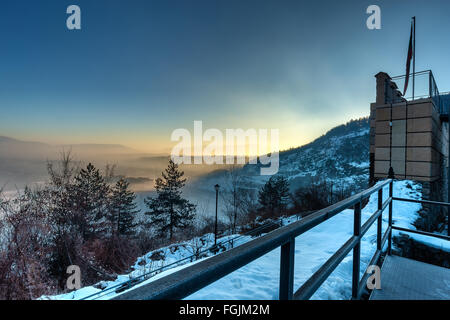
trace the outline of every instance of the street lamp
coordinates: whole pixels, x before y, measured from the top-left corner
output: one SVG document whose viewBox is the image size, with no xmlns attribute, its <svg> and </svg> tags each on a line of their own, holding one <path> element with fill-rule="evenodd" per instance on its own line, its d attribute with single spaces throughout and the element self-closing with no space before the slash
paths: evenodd
<svg viewBox="0 0 450 320">
<path fill-rule="evenodd" d="M 214 246 L 216 246 L 217 238 L 217 233 L 218 215 L 218 192 L 220 187 L 217 183 L 214 187 L 216 192 L 216 203 L 215 220 L 214 238 Z"/>
</svg>

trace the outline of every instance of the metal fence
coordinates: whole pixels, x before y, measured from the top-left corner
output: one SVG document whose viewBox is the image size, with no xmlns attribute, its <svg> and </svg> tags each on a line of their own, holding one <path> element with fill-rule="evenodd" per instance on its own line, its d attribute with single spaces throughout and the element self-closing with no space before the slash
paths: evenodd
<svg viewBox="0 0 450 320">
<path fill-rule="evenodd" d="M 369 275 L 366 273 L 360 280 L 360 253 L 361 239 L 373 224 L 377 221 L 377 249 L 369 265 L 376 264 L 382 252 L 385 243 L 388 242 L 388 254 L 391 250 L 392 220 L 392 204 L 393 180 L 389 179 L 378 184 L 362 192 L 312 214 L 299 221 L 273 231 L 261 237 L 182 269 L 167 276 L 124 292 L 113 299 L 182 299 L 214 282 L 275 249 L 281 246 L 280 264 L 279 299 L 309 299 L 320 286 L 336 268 L 352 249 L 353 252 L 352 299 L 358 299 L 365 290 L 365 284 Z M 295 238 L 334 216 L 349 208 L 354 208 L 354 225 L 353 236 L 326 261 L 299 289 L 294 292 L 294 264 Z M 362 226 L 361 224 L 361 203 L 377 192 L 378 194 L 378 208 Z M 389 205 L 389 224 L 386 231 L 382 234 L 382 213 Z M 389 184 L 389 196 L 383 204 L 383 188 Z"/>
<path fill-rule="evenodd" d="M 443 92 L 445 93 L 440 93 L 440 114 L 443 115 L 448 116 L 449 112 L 450 104 L 450 92 Z"/>
<path fill-rule="evenodd" d="M 434 237 L 446 240 L 450 240 L 450 217 L 449 215 L 450 203 L 426 200 L 407 199 L 403 198 L 393 197 L 393 200 L 398 201 L 409 202 L 423 204 L 432 205 L 442 207 L 446 207 L 447 209 L 447 216 L 448 214 L 447 221 L 447 236 L 440 234 L 433 233 L 416 230 L 414 230 L 393 226 L 393 230 L 394 229 L 407 232 L 419 234 L 427 236 Z"/>
<path fill-rule="evenodd" d="M 441 96 L 438 89 L 432 70 L 426 70 L 410 74 L 408 80 L 409 82 L 407 91 L 404 98 L 409 101 L 414 100 L 426 98 L 432 98 L 433 102 L 437 109 L 442 115 L 446 106 L 444 106 L 441 100 Z M 403 90 L 406 79 L 406 75 L 396 76 L 391 79 L 396 83 L 401 90 Z M 413 81 L 414 83 L 414 91 L 413 88 Z"/>
<path fill-rule="evenodd" d="M 393 225 L 393 201 L 402 201 L 441 206 L 450 207 L 450 203 L 431 201 L 399 198 L 393 197 L 393 179 L 388 179 L 364 191 L 328 207 L 318 211 L 298 221 L 275 230 L 261 237 L 202 261 L 147 284 L 127 291 L 113 298 L 118 300 L 125 299 L 182 299 L 216 281 L 277 248 L 281 246 L 279 286 L 279 299 L 285 300 L 294 299 L 309 299 L 349 253 L 353 249 L 352 295 L 352 299 L 359 299 L 366 290 L 366 284 L 370 274 L 366 272 L 360 280 L 360 260 L 361 240 L 373 224 L 377 221 L 377 245 L 376 250 L 368 266 L 377 264 L 387 241 L 387 254 L 391 254 L 392 248 L 392 230 L 414 233 L 442 239 L 450 241 L 450 236 L 403 228 Z M 294 291 L 294 268 L 295 238 L 348 208 L 354 208 L 354 219 L 353 236 L 328 259 L 298 290 Z M 378 200 L 377 209 L 361 226 L 361 203 L 377 192 Z M 382 229 L 383 213 L 388 206 L 388 225 L 384 233 Z M 383 188 L 389 185 L 389 196 L 383 203 Z"/>
<path fill-rule="evenodd" d="M 248 237 L 257 237 L 275 228 L 283 227 L 283 216 L 274 221 L 270 221 L 264 224 L 239 235 L 234 236 L 229 239 L 218 242 L 217 244 L 203 249 L 186 257 L 154 269 L 144 270 L 142 274 L 130 278 L 130 279 L 108 287 L 98 292 L 85 296 L 80 300 L 95 300 L 108 297 L 109 295 L 113 295 L 129 289 L 159 274 L 172 268 L 176 267 L 199 260 L 210 254 L 218 254 L 225 251 L 240 245 Z M 296 215 L 296 219 L 299 220 L 299 215 Z"/>
</svg>

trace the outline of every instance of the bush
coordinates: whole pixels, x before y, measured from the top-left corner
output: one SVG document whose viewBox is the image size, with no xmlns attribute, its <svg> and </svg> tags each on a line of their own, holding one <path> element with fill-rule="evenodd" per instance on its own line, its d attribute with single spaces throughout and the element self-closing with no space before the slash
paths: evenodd
<svg viewBox="0 0 450 320">
<path fill-rule="evenodd" d="M 135 242 L 129 239 L 116 236 L 112 236 L 111 238 L 103 240 L 99 239 L 94 240 L 87 244 L 86 249 L 91 253 L 95 260 L 95 262 L 101 266 L 101 270 L 95 270 L 105 276 L 110 277 L 114 277 L 114 275 L 126 272 L 135 261 L 135 260 L 139 254 L 139 250 Z"/>
</svg>

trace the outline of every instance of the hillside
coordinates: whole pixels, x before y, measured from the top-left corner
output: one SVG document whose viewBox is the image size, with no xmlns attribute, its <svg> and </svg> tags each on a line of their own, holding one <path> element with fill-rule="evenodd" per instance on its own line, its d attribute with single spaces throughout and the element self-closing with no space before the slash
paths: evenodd
<svg viewBox="0 0 450 320">
<path fill-rule="evenodd" d="M 291 184 L 308 184 L 312 178 L 319 178 L 329 180 L 333 180 L 340 183 L 356 183 L 360 186 L 366 186 L 369 170 L 369 121 L 367 117 L 359 120 L 353 120 L 330 130 L 325 134 L 312 142 L 304 146 L 286 151 L 280 153 L 280 166 L 278 174 L 286 176 L 291 182 Z M 259 173 L 259 166 L 246 165 L 243 170 L 249 175 L 254 175 Z"/>
<path fill-rule="evenodd" d="M 280 162 L 278 175 L 283 175 L 288 179 L 292 190 L 318 180 L 324 179 L 342 187 L 352 186 L 356 189 L 367 187 L 369 172 L 369 121 L 367 117 L 357 120 L 353 120 L 330 130 L 325 134 L 306 145 L 280 152 L 279 156 Z M 248 164 L 242 168 L 241 173 L 244 177 L 247 187 L 257 189 L 271 177 L 269 176 L 260 176 L 261 164 L 254 165 Z M 226 185 L 226 171 L 218 170 L 195 181 L 191 187 L 195 188 L 210 190 L 215 183 Z"/>
</svg>

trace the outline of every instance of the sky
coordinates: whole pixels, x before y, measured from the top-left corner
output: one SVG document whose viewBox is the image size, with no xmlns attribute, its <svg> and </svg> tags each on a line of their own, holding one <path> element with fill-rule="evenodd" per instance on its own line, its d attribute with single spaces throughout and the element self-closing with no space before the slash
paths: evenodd
<svg viewBox="0 0 450 320">
<path fill-rule="evenodd" d="M 375 74 L 382 70 L 393 76 L 404 74 L 411 18 L 417 16 L 416 71 L 432 69 L 441 92 L 450 90 L 450 43 L 447 39 L 450 28 L 450 1 L 426 1 L 404 0 L 372 1 L 200 0 L 103 0 L 87 1 L 43 0 L 39 1 L 3 0 L 0 12 L 0 135 L 55 144 L 68 143 L 119 143 L 141 151 L 157 153 L 170 152 L 172 131 L 183 127 L 193 132 L 194 120 L 202 120 L 204 128 L 280 129 L 280 149 L 299 146 L 311 141 L 333 127 L 359 117 L 368 116 L 370 103 L 375 100 Z M 81 7 L 81 30 L 68 30 L 66 26 L 66 8 L 73 3 Z M 381 30 L 369 30 L 366 26 L 366 8 L 373 3 L 381 7 Z"/>
</svg>

